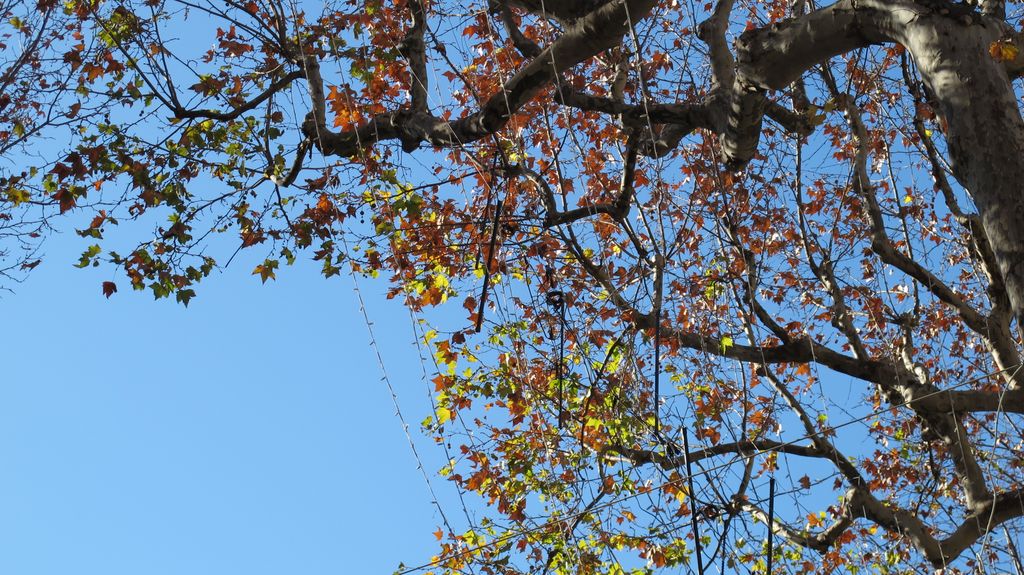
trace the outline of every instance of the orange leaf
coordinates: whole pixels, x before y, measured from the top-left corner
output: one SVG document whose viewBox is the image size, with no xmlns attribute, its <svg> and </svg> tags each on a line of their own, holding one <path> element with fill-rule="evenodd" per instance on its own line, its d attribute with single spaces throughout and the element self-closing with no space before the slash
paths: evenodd
<svg viewBox="0 0 1024 575">
<path fill-rule="evenodd" d="M 1012 61 L 1015 60 L 1020 50 L 1009 40 L 1002 40 L 1000 41 L 992 42 L 989 47 L 990 56 L 998 62 Z"/>
</svg>

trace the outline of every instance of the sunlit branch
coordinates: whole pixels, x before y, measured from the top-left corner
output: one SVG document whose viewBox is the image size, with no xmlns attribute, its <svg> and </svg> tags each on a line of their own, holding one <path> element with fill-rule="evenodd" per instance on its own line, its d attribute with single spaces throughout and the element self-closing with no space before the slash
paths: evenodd
<svg viewBox="0 0 1024 575">
<path fill-rule="evenodd" d="M 385 140 L 398 139 L 406 150 L 411 151 L 423 142 L 436 146 L 460 146 L 477 141 L 500 130 L 516 112 L 544 88 L 554 83 L 564 70 L 620 43 L 630 21 L 636 22 L 645 18 L 657 2 L 653 0 L 622 0 L 601 5 L 585 16 L 572 22 L 561 35 L 505 83 L 499 91 L 488 98 L 479 109 L 458 120 L 451 121 L 413 110 L 402 110 L 378 115 L 365 124 L 352 130 L 332 132 L 318 111 L 324 105 L 311 94 L 313 111 L 303 126 L 303 131 L 325 155 L 354 156 L 362 146 Z"/>
<path fill-rule="evenodd" d="M 697 32 L 698 37 L 708 45 L 710 53 L 709 57 L 712 71 L 712 85 L 711 90 L 712 98 L 717 98 L 720 91 L 733 85 L 735 77 L 735 63 L 725 35 L 729 25 L 729 19 L 735 0 L 718 0 L 711 17 L 699 26 Z"/>
<path fill-rule="evenodd" d="M 685 454 L 680 453 L 666 454 L 656 451 L 613 445 L 604 448 L 605 456 L 614 458 L 616 454 L 632 464 L 636 465 L 655 464 L 665 470 L 679 469 L 685 465 L 687 455 L 693 462 L 717 456 L 735 454 L 746 456 L 772 452 L 811 458 L 827 458 L 827 454 L 813 445 L 799 445 L 767 439 L 759 439 L 717 444 Z"/>
<path fill-rule="evenodd" d="M 398 47 L 399 51 L 408 61 L 412 78 L 410 90 L 413 110 L 417 112 L 428 112 L 428 101 L 427 94 L 428 86 L 427 63 L 424 36 L 426 25 L 426 17 L 422 0 L 408 0 L 408 5 L 412 21 L 412 25 Z"/>
</svg>

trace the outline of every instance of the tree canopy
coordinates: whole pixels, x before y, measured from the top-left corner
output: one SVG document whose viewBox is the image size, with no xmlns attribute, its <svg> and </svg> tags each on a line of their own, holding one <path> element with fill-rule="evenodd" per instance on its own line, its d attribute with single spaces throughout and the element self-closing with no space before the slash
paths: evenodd
<svg viewBox="0 0 1024 575">
<path fill-rule="evenodd" d="M 9 0 L 3 5 L 0 117 L 0 271 L 13 281 L 39 263 L 36 244 L 50 226 L 75 221 L 85 247 L 78 266 L 110 266 L 119 276 L 101 287 L 108 298 L 125 286 L 189 304 L 202 280 L 241 251 L 259 255 L 253 274 L 266 283 L 298 258 L 316 259 L 326 277 L 351 272 L 387 280 L 391 297 L 423 320 L 422 340 L 434 356 L 436 410 L 423 423 L 451 463 L 439 471 L 482 507 L 465 531 L 444 519 L 436 558 L 415 571 L 442 573 L 614 573 L 655 571 L 961 573 L 1020 568 L 1013 542 L 1024 526 L 1024 373 L 1021 369 L 1024 270 L 1024 129 L 1016 80 L 1024 70 L 1019 5 L 995 0 L 843 0 L 825 5 L 803 0 L 490 0 L 486 2 L 297 0 Z"/>
</svg>

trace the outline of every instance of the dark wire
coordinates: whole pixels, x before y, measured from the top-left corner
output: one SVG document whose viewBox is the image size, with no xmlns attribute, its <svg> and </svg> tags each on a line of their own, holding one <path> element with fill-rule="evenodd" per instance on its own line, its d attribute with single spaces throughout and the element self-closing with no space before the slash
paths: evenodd
<svg viewBox="0 0 1024 575">
<path fill-rule="evenodd" d="M 476 319 L 475 330 L 478 334 L 481 330 L 484 312 L 488 291 L 490 276 L 490 268 L 493 260 L 502 207 L 502 200 L 498 199 L 495 206 L 494 221 L 490 238 L 488 256 L 484 269 L 483 285 L 480 300 L 478 312 Z"/>
<path fill-rule="evenodd" d="M 563 377 L 564 373 L 565 321 L 565 304 L 563 299 L 559 307 L 560 315 L 559 320 L 560 324 L 559 347 L 559 355 L 557 371 L 558 385 L 558 428 L 562 429 L 564 417 L 564 382 Z"/>
<path fill-rule="evenodd" d="M 546 293 L 546 303 L 550 306 L 553 313 L 558 319 L 559 323 L 559 342 L 558 359 L 555 369 L 555 375 L 557 383 L 558 425 L 558 429 L 562 428 L 564 417 L 563 387 L 565 334 L 565 300 L 562 290 L 552 289 Z M 549 284 L 550 282 L 550 272 L 549 275 Z"/>
<path fill-rule="evenodd" d="M 767 553 L 766 566 L 766 574 L 771 575 L 773 562 L 773 545 L 774 523 L 774 509 L 775 487 L 775 477 L 773 475 L 769 477 L 769 490 L 768 519 L 767 523 L 768 531 Z"/>
<path fill-rule="evenodd" d="M 654 373 L 654 396 L 653 400 L 654 404 L 654 433 L 656 438 L 660 439 L 660 343 L 661 321 L 660 309 L 656 311 L 654 341 L 655 352 Z"/>
<path fill-rule="evenodd" d="M 700 535 L 698 529 L 698 514 L 695 507 L 696 497 L 693 484 L 692 462 L 689 454 L 688 429 L 684 427 L 683 430 L 684 455 L 687 473 L 688 493 L 691 507 L 690 511 L 692 524 L 692 528 L 695 544 L 695 550 L 697 561 L 699 575 L 704 575 L 702 544 Z"/>
</svg>

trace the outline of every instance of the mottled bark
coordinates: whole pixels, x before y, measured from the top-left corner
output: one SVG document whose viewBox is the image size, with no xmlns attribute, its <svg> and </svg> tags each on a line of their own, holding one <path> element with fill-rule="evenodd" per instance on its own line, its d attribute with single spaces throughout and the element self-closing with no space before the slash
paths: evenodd
<svg viewBox="0 0 1024 575">
<path fill-rule="evenodd" d="M 933 14 L 909 21 L 899 38 L 909 49 L 948 127 L 946 134 L 954 175 L 970 193 L 978 209 L 984 229 L 1006 287 L 1006 291 L 1018 321 L 1024 320 L 1024 194 L 1020 188 L 1024 178 L 1024 125 L 1006 69 L 989 56 L 988 46 L 1000 38 L 1001 29 L 993 25 L 976 24 Z"/>
</svg>

